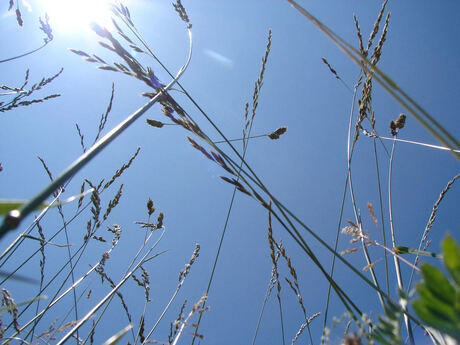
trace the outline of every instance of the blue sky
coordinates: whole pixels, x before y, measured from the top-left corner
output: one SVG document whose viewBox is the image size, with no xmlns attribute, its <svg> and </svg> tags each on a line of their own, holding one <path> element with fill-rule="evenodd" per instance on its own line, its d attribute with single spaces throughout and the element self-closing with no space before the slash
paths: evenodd
<svg viewBox="0 0 460 345">
<path fill-rule="evenodd" d="M 347 126 L 353 96 L 329 71 L 320 59 L 324 56 L 347 84 L 353 86 L 360 71 L 343 53 L 285 1 L 183 1 L 193 25 L 193 58 L 180 82 L 229 138 L 240 138 L 244 122 L 244 103 L 251 100 L 254 82 L 258 76 L 269 28 L 273 31 L 272 45 L 252 134 L 264 134 L 286 125 L 289 131 L 276 142 L 265 138 L 250 140 L 246 159 L 275 196 L 327 242 L 334 243 L 346 173 Z M 167 126 L 157 130 L 145 124 L 145 118 L 167 121 L 156 105 L 73 179 L 65 194 L 78 194 L 83 177 L 95 181 L 109 178 L 141 146 L 141 152 L 131 167 L 103 198 L 106 203 L 121 183 L 125 184 L 121 202 L 106 225 L 119 224 L 124 230 L 121 241 L 105 268 L 115 281 L 119 278 L 145 236 L 133 221 L 146 221 L 145 202 L 151 197 L 157 210 L 165 213 L 166 232 L 157 249 L 169 251 L 147 265 L 150 274 L 152 300 L 146 322 L 154 323 L 176 286 L 178 273 L 188 261 L 196 243 L 202 245 L 200 255 L 175 302 L 151 339 L 166 341 L 170 322 L 176 318 L 184 298 L 192 305 L 205 291 L 233 188 L 218 177 L 226 173 L 190 146 L 183 128 Z M 81 127 L 89 145 L 110 97 L 111 85 L 115 82 L 115 98 L 106 129 L 110 129 L 146 102 L 139 94 L 149 90 L 136 79 L 97 69 L 66 49 L 73 48 L 118 61 L 97 44 L 97 37 L 84 29 L 69 31 L 55 27 L 55 40 L 42 50 L 30 56 L 0 65 L 3 85 L 19 86 L 28 67 L 33 82 L 52 75 L 64 66 L 64 73 L 39 95 L 61 92 L 62 97 L 2 114 L 0 130 L 0 160 L 4 169 L 0 174 L 0 198 L 29 199 L 49 182 L 37 156 L 43 157 L 55 176 L 82 153 L 74 123 Z M 459 134 L 458 108 L 460 72 L 457 15 L 460 5 L 452 0 L 440 5 L 427 1 L 389 1 L 387 8 L 392 15 L 380 67 L 454 135 Z M 204 315 L 200 330 L 207 344 L 247 343 L 251 341 L 270 275 L 271 266 L 267 236 L 267 212 L 252 199 L 238 193 L 208 301 L 211 310 Z M 441 190 L 459 171 L 458 161 L 447 152 L 402 143 L 397 145 L 393 169 L 393 211 L 398 244 L 416 248 L 433 206 Z M 136 25 L 154 52 L 173 71 L 177 71 L 186 59 L 188 44 L 186 31 L 169 2 L 134 0 L 126 3 Z M 357 16 L 366 41 L 382 3 L 378 2 L 329 1 L 299 2 L 352 45 L 358 47 L 353 15 Z M 373 238 L 381 241 L 380 229 L 374 227 L 366 207 L 369 201 L 377 209 L 378 201 L 372 140 L 361 135 L 353 161 L 353 182 L 363 223 Z M 282 240 L 298 273 L 301 290 L 308 315 L 324 311 L 327 283 L 316 267 L 275 221 L 274 238 Z M 30 1 L 31 13 L 22 3 L 25 25 L 19 29 L 14 17 L 6 15 L 7 5 L 2 5 L 0 27 L 3 32 L 1 60 L 39 46 L 43 35 L 38 29 L 38 18 L 47 11 L 39 1 Z M 448 231 L 458 239 L 458 186 L 453 186 L 443 203 L 431 233 L 432 251 L 438 251 L 440 238 Z M 372 318 L 381 312 L 375 292 L 358 281 L 349 270 L 339 264 L 336 279 Z M 375 83 L 373 101 L 378 133 L 390 137 L 388 123 L 405 110 Z M 273 294 L 266 308 L 257 342 L 263 344 L 281 344 L 277 300 Z M 287 283 L 282 290 L 286 338 L 289 343 L 302 323 L 302 313 Z M 96 335 L 101 341 L 129 323 L 115 303 Z M 410 115 L 400 138 L 438 144 Z M 183 94 L 171 93 L 212 138 L 220 139 Z M 135 316 L 143 309 L 143 290 L 130 283 L 123 291 Z M 379 153 L 383 181 L 385 220 L 388 226 L 387 188 L 388 160 L 380 144 Z M 71 243 L 79 244 L 85 232 L 89 212 L 70 226 Z M 80 274 L 108 248 L 96 243 L 88 249 Z M 304 235 L 323 264 L 329 268 L 332 256 L 310 236 Z M 49 273 L 68 255 L 62 249 L 50 248 L 48 254 Z M 5 285 L 18 301 L 29 298 L 32 287 Z M 51 213 L 43 223 L 45 234 L 52 234 L 60 225 L 58 214 Z M 87 308 L 108 290 L 106 283 L 101 289 L 97 276 L 92 279 L 93 299 L 85 302 Z M 34 241 L 3 268 L 11 271 L 29 250 L 38 249 Z M 154 61 L 140 57 L 165 84 L 169 78 Z M 378 274 L 384 276 L 383 252 L 372 248 Z M 319 343 L 323 321 L 320 317 L 311 324 L 315 344 Z M 358 268 L 366 265 L 361 250 L 346 257 Z M 339 317 L 346 310 L 334 296 L 329 315 Z M 37 277 L 39 257 L 19 272 Z M 343 219 L 354 219 L 348 195 Z M 347 236 L 340 234 L 339 251 L 350 247 Z M 57 305 L 54 317 L 64 315 L 70 304 Z M 17 235 L 11 232 L 0 244 L 4 249 Z M 76 206 L 71 204 L 63 209 L 70 219 Z M 341 334 L 338 330 L 330 342 L 337 343 Z M 390 292 L 395 294 L 396 286 L 393 278 Z M 308 343 L 305 332 L 299 342 Z M 181 343 L 191 342 L 188 333 Z M 63 235 L 54 241 L 64 243 Z M 283 267 L 281 278 L 289 273 Z M 409 269 L 402 271 L 407 279 Z"/>
</svg>

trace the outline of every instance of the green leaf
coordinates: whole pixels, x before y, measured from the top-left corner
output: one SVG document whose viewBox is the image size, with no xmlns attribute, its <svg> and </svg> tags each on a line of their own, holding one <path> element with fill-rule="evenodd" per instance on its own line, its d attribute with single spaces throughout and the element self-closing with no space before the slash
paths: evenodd
<svg viewBox="0 0 460 345">
<path fill-rule="evenodd" d="M 27 202 L 27 200 L 0 199 L 0 216 L 6 216 L 10 211 L 17 210 Z M 56 207 L 73 201 L 80 198 L 93 191 L 93 188 L 90 189 L 80 194 L 72 196 L 63 201 L 59 202 L 51 203 L 41 203 L 37 209 L 43 209 L 47 207 Z"/>
<path fill-rule="evenodd" d="M 429 265 L 423 265 L 421 268 L 424 280 L 424 284 L 419 286 L 418 291 L 420 287 L 421 288 L 425 288 L 429 290 L 434 296 L 438 300 L 448 304 L 451 304 L 455 302 L 455 289 L 451 285 L 449 281 L 440 270 L 433 266 Z"/>
<path fill-rule="evenodd" d="M 412 254 L 424 256 L 428 256 L 433 257 L 442 258 L 442 255 L 436 253 L 420 250 L 415 249 L 403 246 L 397 246 L 393 249 L 395 249 L 396 254 L 400 255 L 405 254 Z"/>
<path fill-rule="evenodd" d="M 447 269 L 454 280 L 458 289 L 460 286 L 460 250 L 458 246 L 452 237 L 449 235 L 444 239 L 442 247 L 443 251 L 445 257 L 444 262 Z"/>
<path fill-rule="evenodd" d="M 444 263 L 453 281 L 451 281 L 437 268 L 427 264 L 422 266 L 423 282 L 416 285 L 419 299 L 413 303 L 413 308 L 422 321 L 427 325 L 436 329 L 452 337 L 460 342 L 460 251 L 458 246 L 451 236 L 447 236 L 444 240 L 442 244 Z"/>
<path fill-rule="evenodd" d="M 24 200 L 9 200 L 1 199 L 0 202 L 0 215 L 4 215 L 3 216 L 7 215 L 10 211 L 18 209 L 28 201 Z M 39 208 L 44 208 L 48 205 L 46 203 L 42 203 Z"/>
</svg>

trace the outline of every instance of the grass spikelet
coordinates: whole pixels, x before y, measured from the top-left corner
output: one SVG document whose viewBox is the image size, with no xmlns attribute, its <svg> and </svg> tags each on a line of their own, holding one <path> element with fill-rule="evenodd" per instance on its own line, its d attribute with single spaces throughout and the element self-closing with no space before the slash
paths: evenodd
<svg viewBox="0 0 460 345">
<path fill-rule="evenodd" d="M 397 133 L 398 135 L 400 129 L 404 128 L 406 119 L 406 115 L 402 113 L 398 116 L 398 117 L 396 121 L 393 121 L 393 119 L 390 123 L 390 130 L 393 137 L 397 136 Z"/>
<path fill-rule="evenodd" d="M 369 265 L 364 266 L 362 270 L 365 271 L 366 271 L 374 267 L 376 263 L 377 262 L 372 262 L 374 263 L 370 263 Z"/>
<path fill-rule="evenodd" d="M 341 250 L 340 255 L 344 256 L 342 255 L 345 255 L 356 252 L 356 250 L 357 252 L 359 248 L 355 247 L 356 248 L 351 248 L 344 251 L 342 251 Z"/>
<path fill-rule="evenodd" d="M 178 279 L 181 284 L 185 279 L 189 273 L 192 266 L 196 260 L 198 258 L 200 249 L 200 245 L 197 243 L 195 247 L 194 251 L 189 261 L 190 262 L 186 264 L 183 270 L 180 271 Z"/>
<path fill-rule="evenodd" d="M 455 181 L 460 177 L 460 174 L 457 174 L 453 179 L 448 182 L 446 186 L 442 191 L 439 196 L 434 205 L 425 229 L 423 235 L 421 244 L 423 244 L 426 240 L 430 230 L 436 218 L 436 215 L 440 204 L 444 198 L 447 193 L 450 189 Z M 426 250 L 427 246 L 423 249 Z"/>
<path fill-rule="evenodd" d="M 292 341 L 291 344 L 292 345 L 296 342 L 305 329 L 305 328 L 309 327 L 309 326 L 314 319 L 321 315 L 321 313 L 319 312 L 317 313 L 316 313 L 306 320 L 306 322 L 302 324 Z"/>
<path fill-rule="evenodd" d="M 174 338 L 177 334 L 179 330 L 180 326 L 184 319 L 184 315 L 183 315 L 185 307 L 187 303 L 187 300 L 185 300 L 182 305 L 180 309 L 180 311 L 175 321 L 170 323 L 170 332 L 168 336 L 169 345 L 170 344 L 174 341 Z"/>
<path fill-rule="evenodd" d="M 373 209 L 373 205 L 369 202 L 368 201 L 367 206 L 371 216 L 371 218 L 375 225 L 379 224 L 378 223 L 377 218 L 376 219 L 375 214 Z"/>
<path fill-rule="evenodd" d="M 93 235 L 92 238 L 93 239 L 97 241 L 105 243 L 106 242 L 108 242 L 101 236 L 99 236 Z"/>
<path fill-rule="evenodd" d="M 141 265 L 140 267 L 142 271 L 141 278 L 142 279 L 137 278 L 133 273 L 132 276 L 133 280 L 140 286 L 144 288 L 146 302 L 150 302 L 152 300 L 149 298 L 150 284 L 149 275 L 146 269 Z"/>
<path fill-rule="evenodd" d="M 229 183 L 233 185 L 240 191 L 250 196 L 252 196 L 252 194 L 238 181 L 236 179 L 232 178 L 231 179 L 224 176 L 219 176 L 220 178 Z"/>
<path fill-rule="evenodd" d="M 39 263 L 40 267 L 40 291 L 44 281 L 44 272 L 46 260 L 45 250 L 45 246 L 44 246 L 46 242 L 45 235 L 44 235 L 42 227 L 38 219 L 37 218 L 36 223 L 39 235 L 41 240 L 40 247 L 40 251 L 42 258 L 41 258 Z"/>
<path fill-rule="evenodd" d="M 284 126 L 279 128 L 273 132 L 269 134 L 268 135 L 269 138 L 273 140 L 276 140 L 280 138 L 280 136 L 287 132 L 288 127 L 286 126 Z"/>
<path fill-rule="evenodd" d="M 380 59 L 381 55 L 381 51 L 383 47 L 384 42 L 385 42 L 388 29 L 389 21 L 390 17 L 390 13 L 388 13 L 386 17 L 385 23 L 381 36 L 377 45 L 374 50 L 372 55 L 372 59 L 371 64 L 375 66 Z"/>
<path fill-rule="evenodd" d="M 22 14 L 19 8 L 18 7 L 15 11 L 17 21 L 18 25 L 22 27 L 23 25 L 23 23 Z"/>
<path fill-rule="evenodd" d="M 123 164 L 121 168 L 117 170 L 109 182 L 106 183 L 103 188 L 104 190 L 108 188 L 109 186 L 115 182 L 115 180 L 123 174 L 125 170 L 129 168 L 139 153 L 141 148 L 139 146 L 134 154 L 126 164 Z"/>
<path fill-rule="evenodd" d="M 122 230 L 120 226 L 114 223 L 113 228 L 107 227 L 107 231 L 108 231 L 114 234 L 114 236 L 112 240 L 112 247 L 114 247 L 118 242 L 121 236 Z"/>
<path fill-rule="evenodd" d="M 201 314 L 209 310 L 209 307 L 204 307 L 207 297 L 205 293 L 200 299 L 197 303 L 193 305 L 192 309 L 185 319 L 182 321 L 178 331 L 171 345 L 176 345 L 185 328 L 185 327 L 190 326 L 194 327 L 198 326 L 194 324 L 189 324 L 189 320 L 193 317 L 194 314 Z M 195 332 L 192 337 L 197 337 L 202 340 L 204 340 L 204 336 Z"/>
<path fill-rule="evenodd" d="M 46 44 L 54 39 L 51 26 L 49 24 L 49 18 L 48 14 L 45 14 L 45 20 L 43 21 L 40 16 L 39 19 L 40 25 L 39 29 L 48 36 L 45 38 L 44 39 L 44 43 Z"/>
<path fill-rule="evenodd" d="M 17 88 L 17 94 L 11 101 L 4 103 L 0 104 L 0 112 L 5 112 L 15 108 L 23 106 L 28 106 L 37 103 L 41 103 L 47 100 L 61 96 L 58 94 L 53 94 L 46 96 L 42 98 L 29 100 L 25 99 L 30 96 L 36 91 L 40 90 L 55 79 L 62 73 L 63 69 L 62 69 L 57 73 L 51 77 L 48 78 L 44 78 L 38 83 L 33 84 L 27 91 L 25 88 L 28 83 L 29 74 L 29 70 L 26 71 L 25 81 L 21 87 Z"/>
<path fill-rule="evenodd" d="M 100 122 L 98 127 L 98 131 L 93 143 L 93 144 L 96 143 L 100 136 L 106 124 L 107 120 L 112 108 L 114 96 L 114 83 L 112 83 L 111 95 L 109 101 L 108 105 L 105 112 L 101 116 Z"/>
<path fill-rule="evenodd" d="M 173 3 L 173 6 L 175 10 L 178 14 L 181 19 L 187 24 L 187 28 L 190 29 L 192 26 L 192 24 L 191 24 L 188 16 L 184 7 L 181 2 L 181 0 L 176 0 L 176 3 Z"/>
<path fill-rule="evenodd" d="M 84 143 L 84 136 L 81 131 L 78 124 L 76 122 L 76 127 L 78 134 L 80 138 L 80 144 L 82 148 L 83 153 L 86 152 L 86 147 Z"/>
<path fill-rule="evenodd" d="M 158 128 L 162 128 L 164 126 L 164 122 L 163 124 L 162 122 L 151 119 L 146 119 L 146 123 L 151 126 L 154 127 Z"/>
<path fill-rule="evenodd" d="M 106 220 L 109 215 L 113 209 L 114 208 L 117 206 L 120 200 L 122 194 L 123 184 L 121 184 L 119 189 L 113 199 L 109 201 L 109 203 L 107 208 L 103 216 L 103 220 Z"/>
<path fill-rule="evenodd" d="M 157 226 L 156 224 L 157 229 L 162 228 L 163 226 L 163 222 L 164 216 L 163 212 L 160 212 L 157 218 Z M 198 246 L 199 248 L 199 245 Z"/>
<path fill-rule="evenodd" d="M 0 295 L 1 303 L 3 307 L 7 307 L 8 313 L 12 316 L 13 320 L 13 324 L 16 331 L 20 333 L 20 328 L 18 320 L 18 309 L 11 295 L 8 290 L 4 289 L 2 289 Z"/>
<path fill-rule="evenodd" d="M 261 88 L 263 84 L 263 80 L 267 62 L 271 47 L 272 32 L 270 28 L 268 35 L 266 50 L 264 55 L 262 59 L 262 64 L 259 76 L 255 84 L 252 102 L 253 100 L 252 111 L 252 120 L 255 116 L 258 105 L 258 101 L 260 93 Z"/>
<path fill-rule="evenodd" d="M 106 274 L 104 270 L 103 265 L 99 265 L 99 266 L 95 268 L 95 272 L 96 272 L 100 275 L 102 283 L 106 280 L 108 282 L 112 289 L 116 287 L 116 285 L 110 277 Z M 118 289 L 115 293 L 119 297 L 120 301 L 130 323 L 132 322 L 132 318 L 127 305 L 122 294 Z"/>
<path fill-rule="evenodd" d="M 154 203 L 152 199 L 150 197 L 147 203 L 147 205 L 148 215 L 151 216 L 155 211 Z"/>
<path fill-rule="evenodd" d="M 363 37 L 362 36 L 361 31 L 357 17 L 356 18 L 356 15 L 353 16 L 357 34 L 358 39 L 360 48 L 360 53 L 364 56 L 366 57 L 367 55 L 367 50 L 364 49 L 363 41 Z"/>
<path fill-rule="evenodd" d="M 330 72 L 334 75 L 336 79 L 340 80 L 341 79 L 338 75 L 336 71 L 332 67 L 327 60 L 323 57 L 321 58 L 324 64 L 329 68 Z"/>
<path fill-rule="evenodd" d="M 99 218 L 101 210 L 99 192 L 95 189 L 94 189 L 91 195 L 91 201 L 93 205 L 91 208 L 91 212 L 93 215 L 93 217 L 94 223 L 97 229 L 100 225 L 100 223 Z"/>
<path fill-rule="evenodd" d="M 378 14 L 377 18 L 374 24 L 373 29 L 369 37 L 367 46 L 366 51 L 366 55 L 367 57 L 367 53 L 372 45 L 375 38 L 379 30 L 379 28 L 388 0 L 385 0 L 383 4 L 382 5 L 381 9 Z M 387 18 L 388 20 L 388 15 Z"/>
</svg>

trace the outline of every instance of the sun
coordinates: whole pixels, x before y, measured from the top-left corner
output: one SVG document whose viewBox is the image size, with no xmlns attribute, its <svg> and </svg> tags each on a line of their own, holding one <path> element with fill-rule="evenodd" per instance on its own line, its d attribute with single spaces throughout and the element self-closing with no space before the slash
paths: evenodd
<svg viewBox="0 0 460 345">
<path fill-rule="evenodd" d="M 70 34 L 84 33 L 90 31 L 89 23 L 95 22 L 102 26 L 109 28 L 112 26 L 110 4 L 114 2 L 111 0 L 40 0 L 41 6 L 44 12 L 48 13 L 50 20 L 50 24 L 55 32 Z"/>
</svg>

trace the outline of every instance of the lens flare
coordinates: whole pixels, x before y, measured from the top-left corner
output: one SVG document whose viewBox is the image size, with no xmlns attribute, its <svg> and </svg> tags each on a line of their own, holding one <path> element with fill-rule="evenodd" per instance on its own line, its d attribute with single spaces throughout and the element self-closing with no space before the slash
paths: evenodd
<svg viewBox="0 0 460 345">
<path fill-rule="evenodd" d="M 109 28 L 112 28 L 110 5 L 114 1 L 106 0 L 41 0 L 42 10 L 49 14 L 51 24 L 53 31 L 66 34 L 73 33 L 89 32 L 90 28 L 89 23 L 95 22 L 102 26 Z"/>
</svg>

